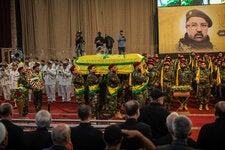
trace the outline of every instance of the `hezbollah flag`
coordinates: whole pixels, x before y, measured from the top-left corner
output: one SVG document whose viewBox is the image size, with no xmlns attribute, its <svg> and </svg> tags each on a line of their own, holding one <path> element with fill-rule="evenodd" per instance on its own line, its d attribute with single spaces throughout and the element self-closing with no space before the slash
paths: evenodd
<svg viewBox="0 0 225 150">
<path fill-rule="evenodd" d="M 99 73 L 108 74 L 109 72 L 108 67 L 110 64 L 114 64 L 117 66 L 118 70 L 118 74 L 128 74 L 132 73 L 134 69 L 133 64 L 135 62 L 141 62 L 141 66 L 142 64 L 144 67 L 145 61 L 145 57 L 139 54 L 127 54 L 123 55 L 114 54 L 110 55 L 87 55 L 78 57 L 74 62 L 74 65 L 79 66 L 79 71 L 83 74 L 81 75 L 89 74 L 88 69 L 87 69 L 89 65 L 93 64 L 95 65 L 97 70 L 97 74 Z"/>
</svg>

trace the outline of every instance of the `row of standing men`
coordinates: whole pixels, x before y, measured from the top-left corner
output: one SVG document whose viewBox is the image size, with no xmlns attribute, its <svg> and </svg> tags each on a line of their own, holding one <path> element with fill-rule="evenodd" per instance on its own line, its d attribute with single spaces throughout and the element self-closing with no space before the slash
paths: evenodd
<svg viewBox="0 0 225 150">
<path fill-rule="evenodd" d="M 89 74 L 86 76 L 82 75 L 77 67 L 73 65 L 66 60 L 60 65 L 48 60 L 47 64 L 32 63 L 26 60 L 22 66 L 20 63 L 11 65 L 13 67 L 8 67 L 5 65 L 1 65 L 1 77 L 2 75 L 1 85 L 4 94 L 5 100 L 10 100 L 10 89 L 16 88 L 24 84 L 18 82 L 20 74 L 25 74 L 25 78 L 27 78 L 27 70 L 32 70 L 40 80 L 43 80 L 43 87 L 45 86 L 46 93 L 49 101 L 53 102 L 55 100 L 56 87 L 59 96 L 62 96 L 62 101 L 71 101 L 71 95 L 75 87 L 75 93 L 78 104 L 89 104 L 92 108 L 93 116 L 99 117 L 105 109 L 108 113 L 107 118 L 116 115 L 120 116 L 121 107 L 124 102 L 130 99 L 137 99 L 142 106 L 150 102 L 150 98 L 149 95 L 152 89 L 157 88 L 161 88 L 162 91 L 167 93 L 166 100 L 166 105 L 169 110 L 173 97 L 171 87 L 175 85 L 188 85 L 193 87 L 199 102 L 199 110 L 202 110 L 203 106 L 208 110 L 208 103 L 211 92 L 211 88 L 213 85 L 221 91 L 223 91 L 225 84 L 225 62 L 223 57 L 220 65 L 213 62 L 211 58 L 202 58 L 195 54 L 196 55 L 190 55 L 189 59 L 185 58 L 184 55 L 179 55 L 177 59 L 173 59 L 169 56 L 167 56 L 162 60 L 158 57 L 153 57 L 149 59 L 146 59 L 146 65 L 143 66 L 140 62 L 136 62 L 133 64 L 134 70 L 131 75 L 118 75 L 116 65 L 112 64 L 108 66 L 109 72 L 107 75 L 100 74 L 96 75 L 96 69 L 95 65 L 88 66 Z M 32 90 L 34 94 L 34 103 L 36 111 L 41 110 L 42 100 L 42 88 L 28 87 L 30 94 Z M 181 105 L 179 109 L 188 109 L 187 101 Z M 220 97 L 224 98 L 223 92 L 219 92 Z M 183 96 L 179 100 L 184 101 Z M 25 111 L 25 114 L 29 113 Z"/>
</svg>

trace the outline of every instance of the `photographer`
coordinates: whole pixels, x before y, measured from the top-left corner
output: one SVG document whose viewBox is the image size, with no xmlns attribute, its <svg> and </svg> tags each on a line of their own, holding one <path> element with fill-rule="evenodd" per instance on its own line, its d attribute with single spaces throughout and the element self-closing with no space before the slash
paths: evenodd
<svg viewBox="0 0 225 150">
<path fill-rule="evenodd" d="M 76 33 L 76 40 L 75 38 L 76 42 L 75 40 L 76 44 L 75 42 L 76 46 L 76 53 L 77 57 L 85 55 L 84 54 L 83 45 L 85 42 L 83 38 L 82 33 L 83 32 L 79 31 Z"/>
</svg>

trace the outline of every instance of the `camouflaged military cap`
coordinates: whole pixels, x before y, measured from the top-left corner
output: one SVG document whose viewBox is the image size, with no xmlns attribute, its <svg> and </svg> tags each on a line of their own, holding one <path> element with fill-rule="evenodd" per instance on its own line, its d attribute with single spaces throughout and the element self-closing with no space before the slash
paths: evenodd
<svg viewBox="0 0 225 150">
<path fill-rule="evenodd" d="M 193 10 L 189 10 L 186 14 L 186 22 L 187 22 L 189 18 L 194 17 L 199 17 L 205 19 L 208 24 L 208 27 L 211 27 L 212 25 L 212 21 L 209 16 L 202 11 L 201 11 L 197 9 L 191 9 Z"/>
</svg>

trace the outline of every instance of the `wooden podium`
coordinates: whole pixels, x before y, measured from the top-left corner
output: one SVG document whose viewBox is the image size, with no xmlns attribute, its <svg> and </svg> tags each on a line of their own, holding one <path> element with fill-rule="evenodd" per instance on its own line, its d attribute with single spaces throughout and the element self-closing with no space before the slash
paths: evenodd
<svg viewBox="0 0 225 150">
<path fill-rule="evenodd" d="M 191 90 L 190 86 L 174 86 L 172 87 L 173 93 L 173 97 L 177 99 L 177 101 L 181 104 L 179 105 L 183 105 L 188 102 L 190 96 L 190 92 Z M 180 101 L 179 98 L 180 97 L 184 97 L 185 99 L 184 101 Z M 177 111 L 179 109 L 178 107 Z"/>
</svg>

